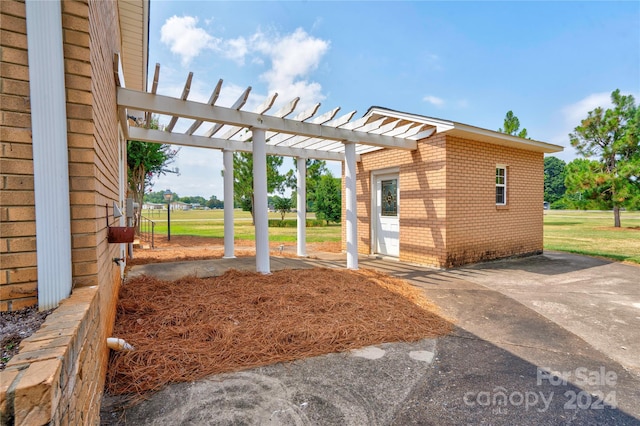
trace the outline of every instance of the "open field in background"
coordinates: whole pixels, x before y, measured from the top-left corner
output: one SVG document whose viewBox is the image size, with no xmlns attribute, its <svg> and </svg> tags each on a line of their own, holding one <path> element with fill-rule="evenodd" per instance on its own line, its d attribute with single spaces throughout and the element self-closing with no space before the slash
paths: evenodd
<svg viewBox="0 0 640 426">
<path fill-rule="evenodd" d="M 171 235 L 178 235 L 212 237 L 219 238 L 224 238 L 223 210 L 205 210 L 175 211 L 171 210 Z M 341 224 L 333 224 L 323 227 L 307 227 L 307 242 L 339 242 L 341 238 Z M 250 213 L 235 209 L 234 217 L 235 221 L 234 236 L 236 240 L 255 240 L 255 236 Z M 269 241 L 278 242 L 296 242 L 297 232 L 296 227 L 286 228 L 269 227 Z M 156 222 L 155 230 L 158 235 L 167 235 L 167 210 L 145 211 L 142 215 Z M 281 220 L 281 213 L 269 213 L 269 219 Z M 296 219 L 296 213 L 286 213 L 285 220 Z M 315 213 L 307 213 L 307 219 L 315 219 Z"/>
<path fill-rule="evenodd" d="M 544 217 L 544 248 L 548 250 L 556 250 L 603 257 L 640 264 L 640 212 L 621 212 L 622 227 L 617 229 L 613 227 L 613 212 L 600 211 L 547 210 Z M 223 210 L 171 211 L 171 234 L 176 235 L 201 236 L 223 238 Z M 307 227 L 307 242 L 339 242 L 341 238 L 341 229 L 339 223 L 324 227 Z M 235 210 L 235 240 L 254 240 L 255 236 L 250 213 Z M 272 242 L 296 242 L 296 228 L 272 228 L 268 231 Z M 158 235 L 166 235 L 166 227 L 167 211 L 146 211 L 142 214 L 156 222 L 155 230 Z M 280 213 L 269 213 L 269 219 L 280 219 Z M 296 213 L 288 213 L 285 219 L 296 219 Z M 311 219 L 316 218 L 311 212 L 306 218 Z"/>
<path fill-rule="evenodd" d="M 626 261 L 640 264 L 640 212 L 636 211 L 629 212 L 625 211 L 621 212 L 621 228 L 613 228 L 613 213 L 606 211 L 547 210 L 544 214 L 544 248 L 548 250 L 556 250 L 609 258 L 620 261 Z"/>
</svg>

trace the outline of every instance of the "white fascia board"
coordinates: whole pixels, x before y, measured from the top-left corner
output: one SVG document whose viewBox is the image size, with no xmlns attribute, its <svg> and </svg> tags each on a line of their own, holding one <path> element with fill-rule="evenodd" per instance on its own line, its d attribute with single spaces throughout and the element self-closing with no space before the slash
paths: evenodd
<svg viewBox="0 0 640 426">
<path fill-rule="evenodd" d="M 455 127 L 448 133 L 455 135 L 477 139 L 486 142 L 527 150 L 548 153 L 561 152 L 564 148 L 561 146 L 531 139 L 526 139 L 486 129 L 476 127 L 460 123 L 455 123 Z"/>
<path fill-rule="evenodd" d="M 211 138 L 202 136 L 171 133 L 153 129 L 148 129 L 141 127 L 129 127 L 129 139 L 133 140 L 165 144 L 234 151 L 243 152 L 252 152 L 252 146 L 251 142 L 245 142 L 216 138 Z M 296 157 L 316 159 L 336 161 L 344 161 L 344 154 L 340 152 L 333 152 L 287 147 L 275 146 L 267 144 L 267 154 L 291 157 Z"/>
<path fill-rule="evenodd" d="M 387 117 L 404 119 L 435 126 L 437 133 L 448 133 L 454 135 L 476 139 L 489 143 L 513 147 L 521 149 L 550 153 L 559 152 L 565 149 L 561 146 L 530 139 L 525 139 L 495 131 L 469 125 L 462 123 L 396 111 L 373 106 L 368 112 L 367 116 L 375 118 L 380 117 Z M 426 134 L 420 134 L 420 139 Z"/>
<path fill-rule="evenodd" d="M 185 118 L 215 122 L 251 128 L 258 128 L 277 132 L 356 143 L 400 149 L 413 150 L 418 146 L 415 141 L 381 135 L 377 135 L 356 131 L 264 115 L 222 107 L 209 105 L 192 101 L 185 101 L 175 98 L 119 88 L 117 99 L 119 106 L 153 112 L 168 115 L 176 115 Z"/>
</svg>

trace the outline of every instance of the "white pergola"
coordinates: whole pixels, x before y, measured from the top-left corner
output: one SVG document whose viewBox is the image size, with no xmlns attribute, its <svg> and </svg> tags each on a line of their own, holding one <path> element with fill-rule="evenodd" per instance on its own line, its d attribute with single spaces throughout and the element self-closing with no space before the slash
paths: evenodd
<svg viewBox="0 0 640 426">
<path fill-rule="evenodd" d="M 243 110 L 252 88 L 248 87 L 231 107 L 216 106 L 223 80 L 218 81 L 207 103 L 187 100 L 193 75 L 189 73 L 181 98 L 175 98 L 156 94 L 160 68 L 157 63 L 150 93 L 125 88 L 117 64 L 115 68 L 117 91 L 117 102 L 125 139 L 222 150 L 224 167 L 224 257 L 234 258 L 233 152 L 251 152 L 253 156 L 256 271 L 270 274 L 266 164 L 266 155 L 274 155 L 295 157 L 297 162 L 297 255 L 306 256 L 305 233 L 306 201 L 306 159 L 311 158 L 344 162 L 346 192 L 345 196 L 346 212 L 347 268 L 358 269 L 356 198 L 356 164 L 361 154 L 384 148 L 415 150 L 418 140 L 431 136 L 439 126 L 414 120 L 409 117 L 393 117 L 373 111 L 361 118 L 352 121 L 355 111 L 336 117 L 340 107 L 317 115 L 320 103 L 289 118 L 295 111 L 299 98 L 295 98 L 273 114 L 267 114 L 278 95 L 274 93 L 252 112 Z M 149 129 L 151 114 L 171 116 L 169 124 L 162 130 Z M 172 132 L 179 118 L 195 120 L 185 133 Z M 143 125 L 133 126 L 126 118 L 134 111 L 144 112 Z M 209 128 L 201 135 L 194 134 L 202 125 Z"/>
</svg>

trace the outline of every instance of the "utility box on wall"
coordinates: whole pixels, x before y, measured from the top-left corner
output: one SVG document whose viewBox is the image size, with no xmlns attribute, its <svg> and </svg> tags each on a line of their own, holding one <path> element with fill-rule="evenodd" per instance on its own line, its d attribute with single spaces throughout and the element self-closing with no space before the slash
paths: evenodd
<svg viewBox="0 0 640 426">
<path fill-rule="evenodd" d="M 108 243 L 131 243 L 134 241 L 135 231 L 135 227 L 108 227 Z"/>
</svg>

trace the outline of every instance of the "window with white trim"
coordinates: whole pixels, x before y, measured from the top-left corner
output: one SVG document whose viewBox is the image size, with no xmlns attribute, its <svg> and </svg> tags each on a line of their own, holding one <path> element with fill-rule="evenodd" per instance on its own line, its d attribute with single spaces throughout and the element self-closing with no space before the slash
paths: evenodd
<svg viewBox="0 0 640 426">
<path fill-rule="evenodd" d="M 507 167 L 503 165 L 496 165 L 496 205 L 507 205 Z"/>
</svg>

